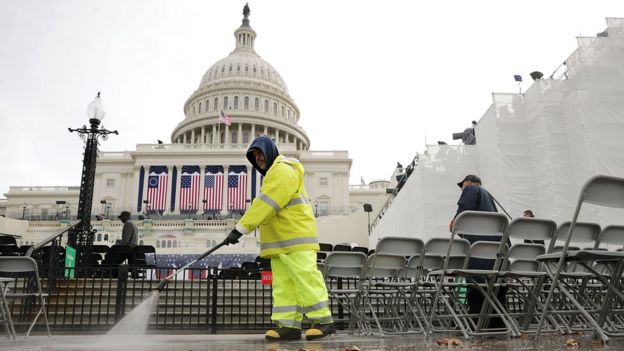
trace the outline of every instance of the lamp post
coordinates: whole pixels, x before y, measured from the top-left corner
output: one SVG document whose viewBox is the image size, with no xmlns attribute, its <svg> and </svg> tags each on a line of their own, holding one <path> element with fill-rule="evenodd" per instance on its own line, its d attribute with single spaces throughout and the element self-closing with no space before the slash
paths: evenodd
<svg viewBox="0 0 624 351">
<path fill-rule="evenodd" d="M 110 211 L 111 205 L 112 204 L 108 203 L 106 205 L 106 218 L 109 219 L 110 219 Z"/>
<path fill-rule="evenodd" d="M 69 132 L 77 132 L 81 139 L 86 142 L 82 167 L 82 173 L 78 206 L 77 218 L 81 223 L 71 228 L 68 234 L 68 245 L 74 248 L 82 247 L 81 253 L 86 257 L 89 257 L 93 243 L 93 238 L 96 231 L 92 227 L 90 221 L 92 205 L 97 154 L 98 152 L 98 137 L 107 140 L 109 134 L 118 134 L 117 130 L 111 131 L 105 129 L 103 125 L 100 127 L 101 122 L 105 115 L 101 102 L 99 91 L 97 97 L 87 106 L 87 115 L 89 119 L 90 127 L 84 125 L 80 128 L 73 129 L 68 127 Z M 77 261 L 77 265 L 82 265 L 82 257 L 76 257 Z"/>
<path fill-rule="evenodd" d="M 188 202 L 187 209 L 188 217 L 190 220 L 191 215 L 192 203 L 190 202 Z"/>
<path fill-rule="evenodd" d="M 202 200 L 203 205 L 202 210 L 202 216 L 206 214 L 206 208 L 207 200 L 205 199 Z"/>
<path fill-rule="evenodd" d="M 315 211 L 315 217 L 318 217 L 318 205 L 319 205 L 318 201 L 314 201 Z"/>
<path fill-rule="evenodd" d="M 107 200 L 101 200 L 100 203 L 102 205 L 102 209 L 101 213 L 104 214 L 104 209 L 107 202 L 105 201 Z"/>
<path fill-rule="evenodd" d="M 25 211 L 27 207 L 27 206 L 25 203 L 22 207 L 23 211 L 22 214 L 22 218 L 20 219 L 24 220 L 25 218 Z"/>
<path fill-rule="evenodd" d="M 369 203 L 364 203 L 363 208 L 366 213 L 367 211 L 368 217 L 368 234 L 370 237 L 371 233 L 370 214 L 372 211 L 372 205 Z"/>
</svg>

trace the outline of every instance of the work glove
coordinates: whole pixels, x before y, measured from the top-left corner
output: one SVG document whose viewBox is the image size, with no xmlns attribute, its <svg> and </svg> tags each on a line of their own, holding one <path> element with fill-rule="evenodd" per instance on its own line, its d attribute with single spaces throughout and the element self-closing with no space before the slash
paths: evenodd
<svg viewBox="0 0 624 351">
<path fill-rule="evenodd" d="M 238 231 L 239 230 L 233 229 L 225 239 L 226 245 L 235 244 L 239 242 L 239 239 L 243 234 Z"/>
</svg>

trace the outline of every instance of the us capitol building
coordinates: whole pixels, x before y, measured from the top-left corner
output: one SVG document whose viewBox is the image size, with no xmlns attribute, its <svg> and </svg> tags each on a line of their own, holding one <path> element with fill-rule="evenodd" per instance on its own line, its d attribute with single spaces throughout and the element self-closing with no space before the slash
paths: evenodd
<svg viewBox="0 0 624 351">
<path fill-rule="evenodd" d="M 384 180 L 353 186 L 348 185 L 352 161 L 346 151 L 311 151 L 309 135 L 298 125 L 300 112 L 283 79 L 274 67 L 258 55 L 253 47 L 257 34 L 249 24 L 248 11 L 245 11 L 241 26 L 235 30 L 235 48 L 229 55 L 213 64 L 204 74 L 198 87 L 183 105 L 185 117 L 172 131 L 171 143 L 139 144 L 134 151 L 100 152 L 97 161 L 92 214 L 98 218 L 91 222 L 98 231 L 93 241 L 97 244 L 112 244 L 121 236 L 121 223 L 115 218 L 123 210 L 128 210 L 139 227 L 140 239 L 143 244 L 156 246 L 158 253 L 199 253 L 221 241 L 260 191 L 261 177 L 245 159 L 245 152 L 254 138 L 263 134 L 273 138 L 282 154 L 301 160 L 306 170 L 305 181 L 311 204 L 318 218 L 320 241 L 331 243 L 357 243 L 365 246 L 368 242 L 367 215 L 362 208 L 363 203 L 372 203 L 375 209 L 381 208 L 386 200 L 386 189 L 393 184 Z M 22 244 L 32 244 L 67 226 L 77 211 L 79 187 L 11 186 L 0 208 L 6 218 L 0 217 L 1 232 L 20 234 Z M 237 248 L 225 247 L 222 251 L 235 250 L 251 253 L 258 252 L 257 238 L 250 234 Z"/>
</svg>

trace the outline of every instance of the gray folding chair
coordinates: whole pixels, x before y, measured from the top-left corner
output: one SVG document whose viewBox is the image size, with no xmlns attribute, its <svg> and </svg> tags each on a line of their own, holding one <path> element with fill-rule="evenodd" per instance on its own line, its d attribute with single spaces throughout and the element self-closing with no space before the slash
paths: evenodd
<svg viewBox="0 0 624 351">
<path fill-rule="evenodd" d="M 433 303 L 440 284 L 440 273 L 448 257 L 447 269 L 459 269 L 464 267 L 470 247 L 470 241 L 458 237 L 448 238 L 432 238 L 425 244 L 425 252 L 422 263 L 422 269 L 423 273 L 421 283 L 419 287 L 418 294 L 422 296 L 423 304 L 427 312 L 427 328 L 428 332 L 444 332 L 455 331 L 460 328 L 466 337 L 469 337 L 451 304 L 464 304 L 465 300 L 465 287 L 460 287 L 450 291 L 446 297 L 452 293 L 456 296 L 441 299 L 441 303 L 437 308 L 435 315 L 435 319 L 431 319 L 433 308 Z M 449 246 L 452 251 L 447 255 Z"/>
<path fill-rule="evenodd" d="M 414 306 L 410 303 L 411 289 L 416 282 L 403 280 L 402 275 L 408 258 L 415 256 L 422 257 L 424 249 L 424 243 L 420 238 L 397 237 L 389 236 L 383 238 L 377 243 L 374 254 L 370 255 L 367 260 L 366 274 L 362 288 L 363 306 L 366 310 L 363 314 L 364 319 L 362 324 L 366 333 L 381 336 L 391 334 L 404 333 L 425 332 L 423 325 L 424 313 L 419 306 Z"/>
<path fill-rule="evenodd" d="M 39 308 L 28 329 L 24 336 L 28 337 L 32 330 L 40 315 L 43 315 L 48 336 L 51 336 L 46 310 L 46 303 L 45 298 L 48 296 L 42 292 L 40 281 L 38 273 L 38 268 L 36 263 L 31 257 L 21 256 L 10 256 L 6 257 L 0 257 L 0 275 L 18 278 L 29 279 L 35 284 L 26 285 L 22 288 L 17 288 L 16 283 L 12 286 L 7 286 L 4 294 L 7 299 L 13 300 L 33 298 L 40 304 Z"/>
<path fill-rule="evenodd" d="M 591 178 L 582 187 L 574 214 L 569 226 L 563 247 L 561 252 L 547 254 L 537 258 L 545 262 L 556 262 L 551 270 L 547 265 L 546 270 L 553 280 L 544 304 L 544 310 L 537 328 L 536 338 L 538 336 L 547 314 L 552 312 L 551 305 L 557 289 L 564 294 L 577 309 L 582 316 L 591 326 L 594 332 L 594 336 L 598 336 L 606 343 L 609 339 L 603 325 L 607 317 L 612 298 L 616 296 L 624 302 L 624 294 L 621 290 L 621 275 L 624 264 L 624 253 L 616 251 L 590 250 L 569 251 L 569 245 L 572 240 L 577 225 L 580 212 L 583 203 L 587 203 L 605 207 L 624 208 L 624 179 L 610 176 L 599 175 Z M 607 295 L 600 310 L 592 312 L 587 310 L 568 289 L 561 279 L 566 264 L 573 261 L 580 262 L 602 282 L 608 290 Z M 613 262 L 615 268 L 610 280 L 606 278 L 597 272 L 593 271 L 588 263 L 597 260 L 609 260 Z"/>
<path fill-rule="evenodd" d="M 471 268 L 468 261 L 463 269 L 448 269 L 449 256 L 452 248 L 449 244 L 444 265 L 441 271 L 436 271 L 429 273 L 440 276 L 431 314 L 429 321 L 430 326 L 436 316 L 438 304 L 441 299 L 448 298 L 441 295 L 447 295 L 458 288 L 458 284 L 474 289 L 484 298 L 478 314 L 466 313 L 465 307 L 455 303 L 455 316 L 459 317 L 460 328 L 465 337 L 469 335 L 517 334 L 516 330 L 511 325 L 505 313 L 494 300 L 500 286 L 498 274 L 507 249 L 507 218 L 503 215 L 498 213 L 474 211 L 465 211 L 455 218 L 451 236 L 461 235 L 474 241 L 468 253 L 471 257 L 481 260 L 491 260 L 492 266 L 488 263 L 479 268 Z M 499 317 L 504 326 L 503 330 L 495 330 L 483 326 L 490 317 Z M 446 281 L 446 277 L 465 278 L 465 283 L 454 282 L 450 283 Z M 482 240 L 498 240 L 496 241 L 480 241 Z M 494 315 L 489 311 L 494 310 Z"/>
<path fill-rule="evenodd" d="M 12 278 L 4 277 L 0 277 L 0 321 L 4 326 L 6 330 L 8 338 L 14 340 L 16 339 L 16 335 L 10 311 L 10 307 L 7 300 L 5 295 L 6 291 L 5 285 L 13 282 L 15 280 Z"/>
<path fill-rule="evenodd" d="M 362 318 L 361 299 L 361 283 L 366 265 L 367 255 L 361 252 L 354 252 L 337 251 L 331 252 L 327 255 L 323 265 L 323 272 L 329 296 L 336 301 L 340 307 L 338 309 L 338 315 L 342 314 L 346 311 L 349 315 L 349 324 L 348 331 L 351 335 L 356 325 L 360 328 Z M 340 322 L 339 317 L 334 320 Z"/>
<path fill-rule="evenodd" d="M 537 256 L 544 254 L 546 250 L 546 246 L 539 244 L 515 244 L 509 250 L 504 270 L 499 275 L 507 280 L 506 285 L 511 296 L 511 306 L 508 310 L 511 320 L 515 327 L 524 332 L 532 332 L 538 321 L 534 318 L 536 308 L 542 311 L 541 295 L 542 287 L 547 276 L 541 264 L 537 263 Z M 530 217 L 520 217 L 513 220 L 508 226 L 508 239 L 513 239 L 532 242 L 543 242 L 550 247 L 555 243 L 554 237 L 557 230 L 557 225 L 553 220 Z M 560 324 L 549 318 L 548 331 L 560 330 Z"/>
</svg>

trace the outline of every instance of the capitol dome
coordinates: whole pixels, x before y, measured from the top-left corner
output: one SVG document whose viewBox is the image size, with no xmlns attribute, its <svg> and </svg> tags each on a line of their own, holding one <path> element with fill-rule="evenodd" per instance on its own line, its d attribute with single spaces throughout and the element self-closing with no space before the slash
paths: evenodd
<svg viewBox="0 0 624 351">
<path fill-rule="evenodd" d="M 184 106 L 185 119 L 177 125 L 172 134 L 172 143 L 200 145 L 211 145 L 216 147 L 245 148 L 258 135 L 269 135 L 279 144 L 291 144 L 295 150 L 308 150 L 310 143 L 305 131 L 297 124 L 300 116 L 299 109 L 288 93 L 287 85 L 274 67 L 260 57 L 254 50 L 256 32 L 249 26 L 248 11 L 244 17 L 241 25 L 234 33 L 236 41 L 234 50 L 226 57 L 216 62 L 205 72 L 197 89 L 187 100 Z M 225 125 L 222 114 L 231 119 L 231 125 Z"/>
</svg>

